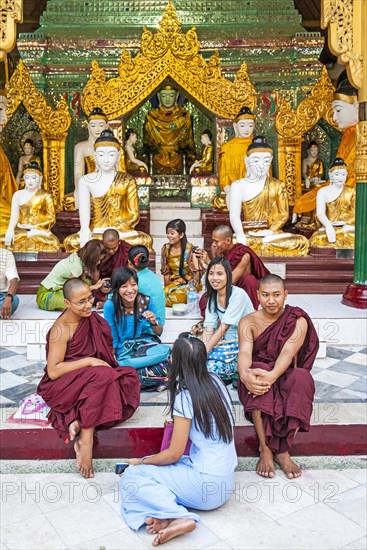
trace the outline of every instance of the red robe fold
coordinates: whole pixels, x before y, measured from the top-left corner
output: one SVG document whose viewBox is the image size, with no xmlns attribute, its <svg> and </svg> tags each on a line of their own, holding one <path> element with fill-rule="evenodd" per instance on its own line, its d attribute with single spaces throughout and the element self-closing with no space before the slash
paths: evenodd
<svg viewBox="0 0 367 550">
<path fill-rule="evenodd" d="M 123 422 L 132 416 L 140 403 L 140 384 L 138 376 L 134 368 L 118 366 L 112 354 L 112 337 L 108 323 L 100 316 L 93 312 L 91 316 L 81 319 L 72 338 L 68 343 L 64 361 L 73 361 L 87 357 L 96 357 L 106 362 L 114 368 L 99 366 L 82 368 L 65 374 L 55 380 L 51 380 L 48 375 L 46 366 L 44 375 L 38 386 L 37 392 L 51 408 L 50 417 L 52 425 L 64 439 L 69 436 L 68 427 L 75 419 L 79 421 L 81 428 L 91 428 L 106 429 Z M 46 353 L 48 354 L 50 330 L 47 335 Z"/>
<path fill-rule="evenodd" d="M 315 386 L 310 372 L 319 347 L 319 341 L 316 331 L 310 318 L 303 310 L 297 307 L 286 306 L 283 314 L 256 339 L 253 349 L 253 362 L 250 368 L 260 368 L 271 371 L 286 342 L 294 332 L 297 321 L 301 316 L 307 320 L 308 330 L 305 340 L 297 355 L 296 366 L 294 359 L 286 371 L 280 376 L 267 393 L 261 396 L 252 397 L 243 383 L 239 381 L 238 390 L 239 398 L 244 407 L 245 416 L 247 420 L 252 421 L 252 413 L 256 410 L 261 410 L 267 444 L 273 453 L 281 453 L 290 450 L 297 428 L 304 432 L 309 430 Z"/>
<path fill-rule="evenodd" d="M 237 243 L 232 248 L 225 256 L 228 261 L 229 261 L 232 272 L 237 266 L 243 257 L 247 252 L 250 256 L 251 274 L 243 275 L 235 284 L 235 286 L 239 287 L 246 291 L 253 305 L 255 310 L 258 310 L 259 302 L 257 295 L 258 285 L 259 279 L 268 274 L 269 274 L 269 270 L 265 266 L 262 261 L 250 247 Z M 205 317 L 205 312 L 207 301 L 207 294 L 204 293 L 199 302 L 200 309 L 202 317 Z"/>
<path fill-rule="evenodd" d="M 115 268 L 124 267 L 128 265 L 128 253 L 131 247 L 130 244 L 122 240 L 120 240 L 118 248 L 116 252 L 100 265 L 100 278 L 110 278 Z M 96 299 L 96 302 L 106 302 L 108 294 L 103 293 L 100 289 L 92 291 L 93 295 Z"/>
</svg>

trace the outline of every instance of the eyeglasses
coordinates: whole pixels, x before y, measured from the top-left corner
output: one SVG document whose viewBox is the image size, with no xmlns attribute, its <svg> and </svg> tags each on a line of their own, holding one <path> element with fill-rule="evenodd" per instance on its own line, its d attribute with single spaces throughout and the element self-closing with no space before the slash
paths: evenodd
<svg viewBox="0 0 367 550">
<path fill-rule="evenodd" d="M 85 306 L 88 302 L 91 304 L 93 304 L 95 300 L 94 296 L 90 295 L 87 299 L 79 301 L 80 302 L 74 302 L 70 300 L 67 300 L 71 303 L 77 306 L 77 307 L 81 307 Z"/>
</svg>

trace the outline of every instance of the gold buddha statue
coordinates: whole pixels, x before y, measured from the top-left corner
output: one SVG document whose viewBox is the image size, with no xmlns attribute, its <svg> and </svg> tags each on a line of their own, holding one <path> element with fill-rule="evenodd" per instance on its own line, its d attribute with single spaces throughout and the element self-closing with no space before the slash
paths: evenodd
<svg viewBox="0 0 367 550">
<path fill-rule="evenodd" d="M 201 137 L 201 142 L 204 146 L 201 160 L 197 160 L 190 166 L 190 173 L 194 172 L 196 174 L 207 174 L 213 173 L 213 152 L 212 137 L 212 133 L 208 128 L 202 132 Z"/>
<path fill-rule="evenodd" d="M 99 107 L 93 109 L 88 118 L 88 139 L 75 145 L 74 150 L 74 183 L 75 189 L 73 193 L 68 193 L 64 198 L 64 210 L 74 210 L 79 208 L 79 181 L 82 176 L 88 173 L 96 171 L 96 165 L 94 155 L 94 144 L 96 140 L 101 134 L 101 132 L 108 128 L 108 124 L 107 117 Z M 126 172 L 125 161 L 123 151 L 121 151 L 119 166 L 119 171 Z"/>
<path fill-rule="evenodd" d="M 144 144 L 154 152 L 153 168 L 154 174 L 181 174 L 183 169 L 182 154 L 180 151 L 186 150 L 188 160 L 193 161 L 195 151 L 192 126 L 192 122 L 190 113 L 177 103 L 179 92 L 169 85 L 167 85 L 157 93 L 160 107 L 149 110 L 146 116 L 144 127 Z"/>
<path fill-rule="evenodd" d="M 305 188 L 309 189 L 311 185 L 313 187 L 321 182 L 323 176 L 324 170 L 324 166 L 322 161 L 319 157 L 319 147 L 316 141 L 311 141 L 307 147 L 307 156 L 303 159 L 302 164 L 302 176 L 305 184 Z"/>
<path fill-rule="evenodd" d="M 359 117 L 358 91 L 350 85 L 349 81 L 345 79 L 340 82 L 334 94 L 334 99 L 332 103 L 334 121 L 338 124 L 339 129 L 343 131 L 343 135 L 337 151 L 337 157 L 343 158 L 348 168 L 348 177 L 346 183 L 347 186 L 354 187 L 356 182 L 355 178 L 354 165 L 356 150 L 356 127 Z M 293 208 L 293 221 L 296 222 L 296 214 L 300 215 L 307 212 L 314 212 L 316 205 L 316 196 L 321 186 L 325 186 L 329 183 L 327 182 L 308 192 L 298 199 Z"/>
<path fill-rule="evenodd" d="M 231 187 L 229 208 L 230 216 L 230 222 L 236 234 L 237 242 L 249 246 L 259 254 L 265 256 L 303 256 L 308 254 L 309 242 L 304 236 L 283 232 L 282 228 L 288 220 L 289 213 L 287 193 L 285 183 L 269 176 L 273 152 L 263 136 L 257 136 L 249 146 L 245 157 L 246 169 L 246 176 L 232 183 Z M 241 207 L 244 214 L 244 222 L 241 221 Z"/>
<path fill-rule="evenodd" d="M 63 244 L 67 252 L 73 252 L 77 250 L 92 238 L 102 238 L 102 233 L 109 228 L 115 228 L 120 234 L 120 238 L 126 241 L 132 245 L 143 244 L 150 250 L 152 249 L 152 238 L 143 232 L 134 229 L 139 220 L 139 209 L 137 187 L 134 177 L 128 174 L 117 171 L 121 150 L 121 146 L 111 130 L 104 130 L 94 144 L 95 153 L 96 171 L 82 176 L 79 181 L 79 212 L 81 229 L 79 233 L 72 234 L 64 239 Z M 91 222 L 91 205 L 93 209 L 93 219 Z"/>
<path fill-rule="evenodd" d="M 354 248 L 355 220 L 355 189 L 345 185 L 348 175 L 348 168 L 342 158 L 336 158 L 329 170 L 329 178 L 330 184 L 320 189 L 317 194 L 316 205 L 316 215 L 323 227 L 314 232 L 310 240 L 310 246 L 324 248 Z"/>
<path fill-rule="evenodd" d="M 41 160 L 39 156 L 35 154 L 35 149 L 33 140 L 28 138 L 24 142 L 22 146 L 23 151 L 23 155 L 19 158 L 18 167 L 18 171 L 16 177 L 16 181 L 18 185 L 19 189 L 23 189 L 25 186 L 23 175 L 24 171 L 30 162 L 36 162 L 41 167 Z"/>
<path fill-rule="evenodd" d="M 221 146 L 219 150 L 218 161 L 218 173 L 220 188 L 220 194 L 215 197 L 213 201 L 213 207 L 221 210 L 225 210 L 229 209 L 230 195 L 230 187 L 233 182 L 245 177 L 246 173 L 246 167 L 244 161 L 248 146 L 251 144 L 255 127 L 255 117 L 249 108 L 245 106 L 240 111 L 235 118 L 233 122 L 233 128 L 236 135 Z"/>
<path fill-rule="evenodd" d="M 5 231 L 9 218 L 6 214 L 10 212 L 11 203 L 13 194 L 17 191 L 18 187 L 9 161 L 1 147 L 0 148 L 0 211 L 1 219 L 0 217 L 1 231 Z M 6 98 L 1 91 L 0 94 L 0 132 L 2 132 L 3 126 L 7 123 L 6 106 Z"/>
<path fill-rule="evenodd" d="M 55 251 L 59 250 L 61 246 L 56 236 L 51 233 L 51 228 L 56 222 L 54 205 L 51 194 L 42 189 L 42 172 L 39 164 L 31 160 L 25 168 L 23 172 L 25 188 L 14 193 L 12 201 L 9 225 L 5 235 L 1 235 L 0 240 L 0 244 L 8 247 L 15 252 L 26 252 Z"/>
<path fill-rule="evenodd" d="M 126 168 L 127 172 L 133 175 L 137 173 L 144 174 L 148 174 L 148 167 L 142 160 L 138 159 L 134 145 L 136 144 L 137 140 L 137 133 L 132 129 L 130 128 L 126 130 L 125 137 Z"/>
</svg>

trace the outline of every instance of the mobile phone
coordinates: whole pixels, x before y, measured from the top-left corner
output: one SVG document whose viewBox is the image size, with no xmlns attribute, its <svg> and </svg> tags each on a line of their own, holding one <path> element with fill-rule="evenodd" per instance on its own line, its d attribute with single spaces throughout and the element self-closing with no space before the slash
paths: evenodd
<svg viewBox="0 0 367 550">
<path fill-rule="evenodd" d="M 194 246 L 192 251 L 193 251 L 194 254 L 198 256 L 199 255 L 198 253 L 200 249 L 200 247 L 198 246 Z"/>
<path fill-rule="evenodd" d="M 120 475 L 124 474 L 123 473 L 129 465 L 129 463 L 125 462 L 121 462 L 123 463 L 116 463 L 115 466 L 115 474 Z"/>
<path fill-rule="evenodd" d="M 106 288 L 111 288 L 111 283 L 110 279 L 106 279 L 104 282 L 105 289 Z"/>
</svg>

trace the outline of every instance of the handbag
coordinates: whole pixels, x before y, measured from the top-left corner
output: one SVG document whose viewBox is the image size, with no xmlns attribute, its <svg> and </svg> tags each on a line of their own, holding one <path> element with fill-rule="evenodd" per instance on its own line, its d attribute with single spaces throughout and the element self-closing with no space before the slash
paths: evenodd
<svg viewBox="0 0 367 550">
<path fill-rule="evenodd" d="M 233 340 L 227 341 L 223 340 L 207 354 L 207 359 L 214 361 L 219 361 L 223 363 L 230 363 L 234 360 L 237 360 L 239 350 L 238 341 L 231 341 Z"/>
<path fill-rule="evenodd" d="M 162 451 L 168 448 L 169 448 L 172 439 L 173 429 L 174 426 L 173 421 L 169 421 L 167 419 L 164 423 L 164 428 L 162 441 L 160 451 Z M 184 450 L 183 455 L 188 455 L 190 454 L 190 450 L 192 443 L 192 442 L 189 437 L 186 446 Z"/>
</svg>

